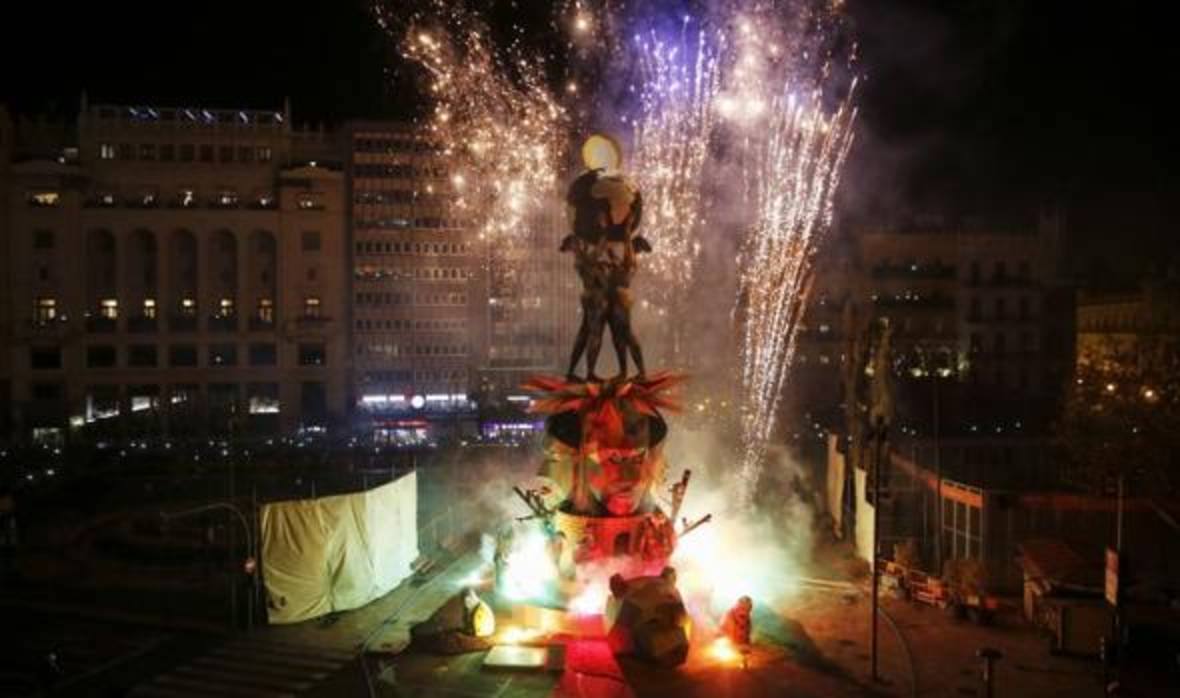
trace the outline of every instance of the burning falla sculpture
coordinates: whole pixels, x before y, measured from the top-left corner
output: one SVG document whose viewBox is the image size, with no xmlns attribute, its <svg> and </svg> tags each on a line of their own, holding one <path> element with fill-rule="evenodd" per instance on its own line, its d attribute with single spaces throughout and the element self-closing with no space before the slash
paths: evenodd
<svg viewBox="0 0 1180 698">
<path fill-rule="evenodd" d="M 648 379 L 612 381 L 605 383 L 570 383 L 554 378 L 536 377 L 525 386 L 543 395 L 533 403 L 533 410 L 548 415 L 544 443 L 545 458 L 540 473 L 557 487 L 560 502 L 553 510 L 534 509 L 534 513 L 544 517 L 563 548 L 559 568 L 567 573 L 574 567 L 590 561 L 618 558 L 629 560 L 632 573 L 660 569 L 671 554 L 677 538 L 673 528 L 675 510 L 670 517 L 657 506 L 652 490 L 665 479 L 666 464 L 662 453 L 668 427 L 659 410 L 675 408 L 668 391 L 683 378 L 672 374 L 658 374 Z M 673 496 L 673 509 L 678 508 L 685 487 L 679 486 Z"/>
<path fill-rule="evenodd" d="M 671 490 L 669 513 L 660 509 L 654 491 L 664 482 L 667 466 L 662 452 L 669 429 L 660 410 L 676 410 L 672 391 L 685 377 L 671 373 L 645 374 L 639 342 L 631 331 L 629 283 L 635 268 L 635 253 L 650 250 L 648 243 L 635 235 L 640 210 L 638 190 L 614 170 L 618 164 L 617 146 L 603 138 L 594 146 L 607 150 L 607 161 L 601 167 L 591 160 L 593 137 L 582 150 L 589 169 L 571 185 L 569 200 L 575 229 L 561 247 L 575 253 L 575 265 L 583 281 L 582 324 L 574 349 L 569 374 L 564 378 L 538 376 L 524 386 L 537 395 L 531 410 L 547 415 L 541 474 L 555 491 L 515 490 L 534 513 L 527 518 L 541 521 L 558 579 L 555 603 L 562 606 L 589 584 L 610 582 L 605 619 L 612 646 L 642 653 L 667 663 L 680 663 L 687 652 L 687 618 L 675 584 L 675 573 L 667 564 L 678 538 L 708 519 L 684 525 L 678 535 L 674 525 L 691 475 L 687 470 Z M 593 371 L 605 327 L 610 326 L 619 361 L 620 375 L 604 382 Z M 585 380 L 573 375 L 583 352 L 588 360 Z M 627 377 L 627 354 L 635 360 L 639 375 Z"/>
</svg>

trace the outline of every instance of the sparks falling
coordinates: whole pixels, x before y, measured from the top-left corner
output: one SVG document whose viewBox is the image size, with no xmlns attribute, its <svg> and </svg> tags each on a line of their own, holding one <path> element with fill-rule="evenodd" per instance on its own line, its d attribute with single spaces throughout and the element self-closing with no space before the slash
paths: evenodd
<svg viewBox="0 0 1180 698">
<path fill-rule="evenodd" d="M 786 38 L 775 32 L 776 26 L 748 18 L 738 18 L 737 55 L 719 105 L 744 139 L 748 194 L 754 215 L 739 263 L 739 312 L 742 317 L 740 382 L 744 399 L 742 418 L 744 442 L 741 473 L 745 500 L 751 499 L 774 426 L 795 347 L 795 336 L 810 282 L 810 262 L 819 238 L 831 225 L 833 200 L 852 141 L 856 111 L 851 102 L 856 81 L 832 112 L 824 108 L 821 87 L 799 79 L 780 52 Z"/>
<path fill-rule="evenodd" d="M 740 349 L 735 381 L 741 396 L 741 473 L 747 502 L 756 487 L 795 350 L 795 333 L 806 297 L 812 254 L 832 220 L 833 199 L 852 140 L 855 117 L 851 88 L 833 104 L 829 69 L 834 56 L 824 48 L 842 0 L 712 0 L 699 4 L 700 18 L 672 17 L 680 38 L 665 39 L 669 19 L 657 3 L 629 3 L 624 0 L 564 0 L 554 5 L 553 29 L 566 34 L 566 76 L 549 85 L 544 55 L 518 45 L 495 46 L 483 20 L 461 0 L 415 0 L 421 11 L 407 14 L 403 6 L 383 12 L 378 0 L 377 20 L 396 38 L 404 56 L 423 68 L 433 108 L 427 125 L 451 167 L 448 215 L 463 216 L 492 250 L 513 247 L 546 205 L 558 201 L 573 133 L 596 129 L 597 123 L 574 123 L 570 114 L 622 113 L 634 139 L 628 163 L 645 196 L 643 231 L 655 248 L 642 269 L 648 311 L 666 319 L 675 334 L 689 309 L 682 305 L 698 281 L 701 248 L 726 249 L 718 240 L 736 234 L 740 243 L 735 331 Z M 741 208 L 741 227 L 703 220 L 708 206 Z M 673 357 L 682 361 L 681 337 L 672 336 Z M 724 192 L 725 200 L 709 199 L 707 192 Z M 738 170 L 740 185 L 727 180 Z M 721 162 L 712 146 L 721 143 Z M 606 84 L 617 75 L 627 82 Z M 392 18 L 409 14 L 399 25 Z"/>
<path fill-rule="evenodd" d="M 719 34 L 710 42 L 705 31 L 698 31 L 695 42 L 686 36 L 676 43 L 666 43 L 654 36 L 638 39 L 638 56 L 642 79 L 640 90 L 640 115 L 634 120 L 635 166 L 636 176 L 648 204 L 643 216 L 645 232 L 658 242 L 644 269 L 653 279 L 649 301 L 658 312 L 676 318 L 685 310 L 681 305 L 686 298 L 701 248 L 699 237 L 702 223 L 702 187 L 715 117 L 714 100 L 720 88 L 719 52 L 725 45 Z M 679 348 L 674 338 L 674 355 L 679 354 Z"/>
<path fill-rule="evenodd" d="M 427 129 L 450 167 L 450 215 L 464 217 L 492 250 L 515 245 L 528 233 L 532 219 L 553 201 L 559 186 L 558 164 L 566 151 L 569 128 L 565 111 L 546 83 L 544 60 L 513 47 L 494 46 L 483 20 L 457 3 L 433 0 L 406 25 L 396 23 L 382 5 L 377 8 L 378 23 L 397 36 L 403 55 L 424 69 L 427 91 L 434 103 Z"/>
</svg>

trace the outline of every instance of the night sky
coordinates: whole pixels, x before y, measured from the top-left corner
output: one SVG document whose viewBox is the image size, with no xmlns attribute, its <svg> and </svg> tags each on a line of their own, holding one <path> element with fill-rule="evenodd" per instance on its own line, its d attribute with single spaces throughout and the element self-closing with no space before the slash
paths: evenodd
<svg viewBox="0 0 1180 698">
<path fill-rule="evenodd" d="M 1065 202 L 1081 256 L 1104 253 L 1107 239 L 1123 244 L 1129 237 L 1154 254 L 1162 243 L 1171 251 L 1177 177 L 1170 156 L 1179 151 L 1170 102 L 1177 52 L 1166 3 L 1129 2 L 1109 3 L 997 0 L 849 0 L 849 11 L 861 48 L 861 71 L 867 76 L 859 101 L 863 116 L 846 180 L 844 207 L 859 218 L 900 218 L 910 211 L 934 209 L 1001 216 L 1049 201 Z M 93 102 L 278 107 L 289 94 L 298 122 L 404 115 L 412 110 L 415 96 L 403 85 L 392 89 L 389 72 L 397 69 L 391 44 L 372 24 L 365 4 L 356 0 L 313 3 L 211 0 L 197 3 L 38 3 L 23 8 L 20 21 L 5 22 L 0 99 L 16 111 L 72 113 L 84 87 Z M 548 3 L 520 0 L 521 15 L 546 16 Z"/>
</svg>

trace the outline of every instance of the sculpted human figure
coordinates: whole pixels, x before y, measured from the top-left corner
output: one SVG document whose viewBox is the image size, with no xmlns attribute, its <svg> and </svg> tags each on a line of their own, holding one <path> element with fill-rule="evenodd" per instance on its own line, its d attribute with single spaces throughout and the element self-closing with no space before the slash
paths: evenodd
<svg viewBox="0 0 1180 698">
<path fill-rule="evenodd" d="M 576 367 L 584 354 L 587 366 L 586 381 L 601 381 L 595 372 L 605 327 L 610 326 L 621 377 L 627 377 L 628 354 L 634 361 L 640 378 L 646 374 L 641 347 L 631 328 L 631 308 L 633 303 L 630 285 L 636 266 L 636 253 L 651 251 L 650 243 L 636 233 L 642 214 L 642 197 L 634 183 L 617 171 L 620 159 L 617 145 L 603 136 L 592 136 L 583 148 L 583 156 L 588 169 L 573 181 L 566 196 L 574 231 L 562 241 L 561 251 L 574 253 L 576 269 L 582 282 L 582 321 L 571 356 L 566 378 L 576 380 Z"/>
</svg>

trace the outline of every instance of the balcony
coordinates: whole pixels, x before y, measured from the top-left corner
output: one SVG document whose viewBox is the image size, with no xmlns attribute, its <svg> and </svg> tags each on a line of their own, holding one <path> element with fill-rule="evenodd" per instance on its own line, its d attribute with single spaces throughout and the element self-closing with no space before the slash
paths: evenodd
<svg viewBox="0 0 1180 698">
<path fill-rule="evenodd" d="M 888 309 L 942 310 L 949 311 L 955 309 L 955 300 L 946 294 L 936 293 L 924 296 L 916 294 L 908 296 L 893 297 L 881 296 L 873 299 L 874 305 L 879 308 Z"/>
<path fill-rule="evenodd" d="M 278 210 L 278 201 L 276 197 L 260 197 L 248 203 L 247 208 L 254 210 Z"/>
<path fill-rule="evenodd" d="M 140 315 L 129 318 L 127 328 L 130 333 L 155 333 L 158 329 L 158 322 L 157 318 Z"/>
<path fill-rule="evenodd" d="M 302 329 L 315 329 L 324 327 L 331 322 L 331 318 L 320 315 L 309 315 L 306 314 L 296 317 L 295 322 L 297 328 Z"/>
<path fill-rule="evenodd" d="M 198 321 L 195 315 L 182 314 L 180 315 L 172 315 L 169 319 L 169 329 L 174 332 L 195 332 L 198 328 Z"/>
<path fill-rule="evenodd" d="M 956 268 L 950 265 L 942 264 L 929 264 L 925 265 L 913 264 L 895 264 L 881 263 L 871 268 L 871 273 L 874 278 L 891 278 L 919 280 L 920 279 L 949 280 L 956 278 Z"/>
<path fill-rule="evenodd" d="M 208 323 L 208 330 L 215 332 L 236 332 L 238 329 L 238 319 L 236 314 L 227 314 L 223 315 L 218 315 L 210 317 Z"/>
</svg>

